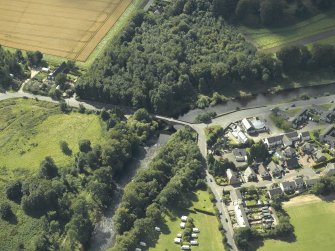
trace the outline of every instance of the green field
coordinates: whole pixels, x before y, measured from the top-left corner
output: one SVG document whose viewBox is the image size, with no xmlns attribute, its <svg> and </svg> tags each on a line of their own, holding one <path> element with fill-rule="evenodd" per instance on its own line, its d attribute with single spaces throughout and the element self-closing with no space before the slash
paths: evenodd
<svg viewBox="0 0 335 251">
<path fill-rule="evenodd" d="M 169 234 L 162 233 L 157 243 L 154 248 L 149 248 L 149 251 L 177 251 L 181 250 L 180 245 L 174 243 L 174 239 L 178 233 L 182 233 L 179 225 L 181 221 L 180 220 L 181 215 L 187 215 L 193 218 L 195 226 L 200 230 L 198 241 L 200 246 L 192 246 L 192 250 L 207 251 L 223 251 L 224 249 L 222 242 L 222 236 L 218 229 L 219 224 L 216 216 L 201 213 L 197 213 L 190 209 L 196 208 L 204 210 L 210 212 L 214 212 L 214 210 L 211 202 L 209 199 L 209 194 L 205 191 L 198 191 L 195 197 L 192 201 L 192 206 L 188 209 L 180 209 L 176 210 L 175 217 L 165 217 L 165 226 L 167 227 Z"/>
<path fill-rule="evenodd" d="M 65 166 L 72 162 L 75 156 L 68 156 L 62 153 L 60 149 L 59 143 L 62 139 L 67 142 L 74 155 L 78 150 L 78 141 L 83 138 L 89 139 L 94 143 L 98 143 L 102 136 L 102 129 L 99 117 L 92 114 L 90 115 L 73 112 L 68 114 L 61 113 L 59 108 L 56 104 L 32 100 L 19 99 L 15 100 L 8 100 L 0 102 L 0 167 L 7 167 L 8 169 L 25 168 L 32 170 L 39 168 L 39 164 L 45 156 L 51 156 L 59 166 Z"/>
<path fill-rule="evenodd" d="M 303 205 L 289 207 L 285 209 L 291 217 L 291 222 L 295 228 L 296 241 L 290 243 L 276 240 L 267 240 L 259 250 L 260 251 L 283 251 L 281 250 L 290 251 L 330 251 L 334 250 L 335 244 L 335 234 L 334 230 L 335 216 L 335 202 L 330 202 L 322 201 Z"/>
<path fill-rule="evenodd" d="M 256 47 L 263 50 L 270 49 L 276 47 L 282 46 L 288 43 L 303 39 L 308 39 L 308 37 L 315 35 L 322 32 L 335 29 L 335 17 L 334 12 L 319 14 L 307 20 L 298 23 L 294 25 L 283 28 L 277 28 L 269 29 L 265 28 L 259 29 L 254 29 L 245 27 L 241 27 L 240 30 L 250 41 L 254 43 Z M 320 39 L 320 41 L 334 43 L 335 39 L 335 36 Z M 307 41 L 306 44 L 310 44 Z"/>
</svg>

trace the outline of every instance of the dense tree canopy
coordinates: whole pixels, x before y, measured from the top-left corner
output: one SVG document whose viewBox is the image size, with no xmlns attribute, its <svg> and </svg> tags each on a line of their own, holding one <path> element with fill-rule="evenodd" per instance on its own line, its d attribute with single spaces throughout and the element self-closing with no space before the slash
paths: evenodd
<svg viewBox="0 0 335 251">
<path fill-rule="evenodd" d="M 268 80 L 280 77 L 280 65 L 269 55 L 256 55 L 256 49 L 244 39 L 242 35 L 236 32 L 234 28 L 227 25 L 213 14 L 214 8 L 210 1 L 174 1 L 161 9 L 161 14 L 145 13 L 138 13 L 123 31 L 118 40 L 114 40 L 112 45 L 105 51 L 104 56 L 98 59 L 87 73 L 77 82 L 76 91 L 81 98 L 100 100 L 112 103 L 136 107 L 144 107 L 156 113 L 172 115 L 182 112 L 193 100 L 198 92 L 207 94 L 216 90 L 223 91 L 228 88 L 233 88 L 234 82 L 240 82 L 263 81 L 265 73 Z"/>
<path fill-rule="evenodd" d="M 19 60 L 16 55 L 4 49 L 0 46 L 0 90 L 9 88 L 13 82 L 13 77 L 20 79 L 24 76 L 23 67 L 19 64 Z"/>
</svg>

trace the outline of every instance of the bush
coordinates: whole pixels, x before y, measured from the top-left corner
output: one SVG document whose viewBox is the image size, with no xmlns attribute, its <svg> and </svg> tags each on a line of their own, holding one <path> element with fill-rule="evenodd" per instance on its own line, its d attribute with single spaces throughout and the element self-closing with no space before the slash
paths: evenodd
<svg viewBox="0 0 335 251">
<path fill-rule="evenodd" d="M 92 150 L 91 145 L 91 144 L 90 140 L 86 139 L 83 139 L 79 141 L 79 150 L 82 152 L 86 153 Z"/>
<path fill-rule="evenodd" d="M 0 204 L 0 217 L 5 220 L 8 220 L 13 214 L 11 208 L 11 207 L 8 203 L 4 202 L 5 203 Z"/>
<path fill-rule="evenodd" d="M 6 197 L 10 200 L 17 202 L 21 202 L 20 201 L 23 195 L 22 190 L 22 183 L 19 181 L 12 181 L 14 182 L 9 182 L 6 186 Z"/>
<path fill-rule="evenodd" d="M 66 155 L 72 155 L 72 151 L 69 147 L 68 143 L 65 141 L 60 141 L 60 147 L 62 152 Z"/>
</svg>

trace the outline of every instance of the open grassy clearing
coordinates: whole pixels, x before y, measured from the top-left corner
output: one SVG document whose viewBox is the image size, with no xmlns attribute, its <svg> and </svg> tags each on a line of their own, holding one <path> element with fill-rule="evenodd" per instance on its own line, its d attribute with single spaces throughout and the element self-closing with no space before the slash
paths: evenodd
<svg viewBox="0 0 335 251">
<path fill-rule="evenodd" d="M 295 228 L 295 233 L 297 240 L 293 242 L 286 242 L 275 240 L 267 240 L 259 250 L 264 251 L 270 250 L 275 251 L 287 250 L 288 251 L 314 251 L 318 250 L 329 251 L 334 250 L 335 242 L 334 221 L 335 223 L 335 202 L 323 201 L 311 198 L 308 201 L 300 200 L 295 203 L 291 203 L 284 206 L 291 218 L 291 222 Z"/>
<path fill-rule="evenodd" d="M 102 129 L 99 117 L 92 114 L 90 115 L 77 113 L 63 114 L 55 104 L 39 101 L 20 99 L 15 100 L 0 101 L 0 166 L 10 168 L 8 169 L 19 168 L 37 169 L 41 160 L 46 156 L 52 156 L 58 166 L 65 166 L 73 161 L 73 156 L 68 156 L 61 152 L 59 144 L 60 140 L 65 140 L 74 154 L 78 151 L 78 141 L 83 138 L 90 139 L 93 143 L 97 143 L 102 137 Z"/>
<path fill-rule="evenodd" d="M 181 221 L 180 218 L 183 214 L 193 218 L 195 226 L 200 230 L 198 241 L 200 246 L 192 246 L 192 250 L 207 251 L 223 251 L 224 249 L 222 242 L 222 236 L 218 229 L 219 224 L 216 216 L 206 214 L 193 211 L 193 208 L 196 208 L 210 212 L 214 212 L 214 210 L 211 202 L 209 199 L 209 194 L 205 191 L 200 190 L 192 196 L 192 205 L 187 209 L 176 209 L 174 213 L 170 216 L 165 217 L 164 227 L 161 228 L 163 232 L 160 237 L 157 243 L 154 247 L 149 248 L 149 251 L 177 251 L 181 250 L 180 245 L 174 243 L 174 239 L 178 233 L 183 233 L 179 225 Z"/>
<path fill-rule="evenodd" d="M 246 35 L 247 38 L 256 45 L 256 47 L 263 50 L 267 50 L 275 47 L 279 47 L 289 43 L 304 39 L 307 39 L 305 44 L 309 44 L 308 39 L 310 37 L 326 31 L 335 30 L 335 18 L 334 11 L 326 13 L 319 14 L 307 20 L 298 23 L 294 25 L 283 28 L 277 28 L 269 29 L 265 28 L 259 29 L 255 29 L 244 27 L 240 28 L 241 32 Z M 327 37 L 320 37 L 319 40 L 329 39 Z M 334 36 L 330 36 L 330 38 Z"/>
<path fill-rule="evenodd" d="M 15 2 L 8 0 L 3 0 L 0 4 L 0 43 L 5 46 L 27 50 L 39 50 L 44 53 L 80 61 L 85 61 L 101 40 L 124 12 L 132 0 L 106 0 L 102 1 L 86 0 L 77 1 L 79 0 L 61 2 L 54 0 L 23 1 Z"/>
</svg>

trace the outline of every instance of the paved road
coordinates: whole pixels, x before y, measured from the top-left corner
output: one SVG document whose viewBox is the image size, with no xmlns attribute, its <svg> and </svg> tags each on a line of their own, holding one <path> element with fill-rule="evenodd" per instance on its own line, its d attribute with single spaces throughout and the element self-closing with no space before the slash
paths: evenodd
<svg viewBox="0 0 335 251">
<path fill-rule="evenodd" d="M 275 105 L 271 105 L 263 107 L 253 108 L 238 111 L 234 111 L 225 115 L 221 115 L 214 119 L 210 125 L 218 124 L 225 128 L 231 123 L 242 119 L 246 117 L 255 116 L 260 116 L 271 112 L 270 110 L 276 107 L 283 109 L 290 107 L 293 103 L 297 107 L 305 107 L 314 104 L 325 104 L 335 100 L 335 95 L 334 95 L 308 100 L 297 101 Z M 216 197 L 218 210 L 222 211 L 222 216 L 221 221 L 226 231 L 226 236 L 229 244 L 233 250 L 237 250 L 233 237 L 233 230 L 226 206 L 222 203 L 220 201 L 222 197 L 222 188 L 209 180 L 214 178 L 206 171 L 206 177 L 208 186 L 210 187 Z M 194 124 L 158 115 L 154 116 L 169 123 L 181 125 L 187 125 L 194 129 L 198 134 L 198 145 L 202 154 L 206 158 L 207 156 L 207 149 L 206 138 L 204 130 L 208 125 L 202 124 Z M 27 98 L 37 99 L 49 102 L 58 103 L 59 101 L 43 96 L 26 93 L 21 88 L 19 92 L 10 93 L 12 92 L 0 93 L 0 100 L 28 97 Z M 95 102 L 78 101 L 75 97 L 64 100 L 69 106 L 78 108 L 81 103 L 86 109 L 94 110 L 98 110 L 104 107 L 108 108 L 116 106 Z M 228 218 L 228 222 L 224 221 Z M 257 185 L 263 184 L 262 182 Z"/>
<path fill-rule="evenodd" d="M 238 250 L 235 243 L 233 238 L 234 232 L 231 220 L 230 219 L 229 214 L 227 208 L 223 202 L 221 202 L 222 194 L 222 187 L 218 186 L 214 181 L 214 178 L 209 174 L 207 170 L 206 171 L 206 182 L 208 186 L 212 191 L 216 198 L 216 205 L 219 211 L 223 212 L 222 213 L 220 220 L 222 224 L 225 231 L 225 235 L 227 239 L 228 246 L 230 246 L 231 250 Z"/>
</svg>

